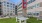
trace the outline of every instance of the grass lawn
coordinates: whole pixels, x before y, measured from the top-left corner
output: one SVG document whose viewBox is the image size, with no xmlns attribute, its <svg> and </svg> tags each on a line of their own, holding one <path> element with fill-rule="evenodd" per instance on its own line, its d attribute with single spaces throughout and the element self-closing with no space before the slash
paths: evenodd
<svg viewBox="0 0 42 23">
<path fill-rule="evenodd" d="M 16 19 L 14 18 L 10 18 L 12 19 L 8 18 L 6 19 L 0 19 L 0 23 L 16 23 Z M 31 18 L 27 20 L 27 23 L 42 23 L 42 21 L 38 20 L 37 22 L 36 18 Z"/>
<path fill-rule="evenodd" d="M 8 18 L 6 19 L 0 19 L 0 23 L 16 23 L 15 19 L 16 20 L 15 18 L 10 18 L 12 19 Z"/>
<path fill-rule="evenodd" d="M 42 23 L 42 20 L 38 20 L 35 18 L 29 18 L 31 19 L 27 20 L 27 23 Z"/>
</svg>

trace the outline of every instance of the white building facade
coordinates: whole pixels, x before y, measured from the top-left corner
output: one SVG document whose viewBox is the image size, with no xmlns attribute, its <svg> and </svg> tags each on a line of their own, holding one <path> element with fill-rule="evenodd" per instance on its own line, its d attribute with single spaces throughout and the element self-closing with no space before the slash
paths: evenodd
<svg viewBox="0 0 42 23">
<path fill-rule="evenodd" d="M 1 4 L 2 8 L 2 15 L 15 15 L 15 4 L 11 2 L 5 1 L 0 2 L 3 4 Z"/>
<path fill-rule="evenodd" d="M 39 15 L 42 16 L 42 0 L 28 0 L 27 5 L 27 15 L 39 16 Z M 18 6 L 18 13 L 21 14 L 22 12 L 22 4 L 21 2 Z"/>
</svg>

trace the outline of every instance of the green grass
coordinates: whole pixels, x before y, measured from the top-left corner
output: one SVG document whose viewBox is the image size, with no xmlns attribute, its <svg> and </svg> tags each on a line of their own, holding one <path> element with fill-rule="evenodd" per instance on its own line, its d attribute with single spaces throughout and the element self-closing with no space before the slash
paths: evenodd
<svg viewBox="0 0 42 23">
<path fill-rule="evenodd" d="M 6 19 L 0 19 L 0 23 L 17 23 L 15 18 L 10 18 L 12 19 L 8 18 Z M 31 18 L 27 20 L 27 23 L 42 23 L 42 21 L 38 20 L 35 18 Z"/>
<path fill-rule="evenodd" d="M 35 18 L 29 18 L 31 19 L 27 20 L 27 23 L 42 23 L 42 20 L 38 20 Z"/>
<path fill-rule="evenodd" d="M 15 19 L 16 20 L 15 18 L 10 18 L 12 19 L 8 18 L 6 19 L 0 19 L 0 23 L 16 23 Z"/>
</svg>

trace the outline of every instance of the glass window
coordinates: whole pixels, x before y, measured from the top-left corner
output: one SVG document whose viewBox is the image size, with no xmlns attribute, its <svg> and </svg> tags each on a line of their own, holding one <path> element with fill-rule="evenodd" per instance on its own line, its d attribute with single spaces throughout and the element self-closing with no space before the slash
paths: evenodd
<svg viewBox="0 0 42 23">
<path fill-rule="evenodd" d="M 15 5 L 14 3 L 13 6 Z"/>
<path fill-rule="evenodd" d="M 38 16 L 39 14 L 40 13 L 35 13 L 33 14 Z"/>
<path fill-rule="evenodd" d="M 25 3 L 24 6 L 27 6 Z"/>
<path fill-rule="evenodd" d="M 10 6 L 11 8 L 13 7 L 11 6 Z"/>
<path fill-rule="evenodd" d="M 4 6 L 6 6 L 6 2 L 4 0 Z"/>
<path fill-rule="evenodd" d="M 10 8 L 11 10 L 13 9 L 11 8 Z"/>
<path fill-rule="evenodd" d="M 38 4 L 40 5 L 41 8 L 42 6 L 42 2 Z"/>
<path fill-rule="evenodd" d="M 2 15 L 1 11 L 0 14 L 1 15 Z"/>
<path fill-rule="evenodd" d="M 39 13 L 36 14 L 39 15 Z"/>
<path fill-rule="evenodd" d="M 9 12 L 8 10 L 7 12 Z"/>
<path fill-rule="evenodd" d="M 6 3 L 9 4 L 9 2 Z"/>
<path fill-rule="evenodd" d="M 39 6 L 39 4 L 36 5 Z"/>
<path fill-rule="evenodd" d="M 30 8 L 31 7 L 28 7 L 28 11 Z"/>
<path fill-rule="evenodd" d="M 32 3 L 32 0 L 29 1 Z"/>
<path fill-rule="evenodd" d="M 9 7 L 9 5 L 6 6 Z"/>
<path fill-rule="evenodd" d="M 1 4 L 0 6 L 1 8 Z"/>
<path fill-rule="evenodd" d="M 25 3 L 27 0 L 24 0 Z"/>
<path fill-rule="evenodd" d="M 1 1 L 0 3 L 1 5 Z"/>
<path fill-rule="evenodd" d="M 12 15 L 12 13 L 9 14 Z"/>
<path fill-rule="evenodd" d="M 15 6 L 15 4 L 13 4 L 13 9 Z"/>
<path fill-rule="evenodd" d="M 0 9 L 1 11 L 1 7 Z"/>
<path fill-rule="evenodd" d="M 11 12 L 12 12 L 12 11 L 11 10 Z"/>
<path fill-rule="evenodd" d="M 27 3 L 29 4 L 35 1 L 36 0 L 31 0 Z"/>
</svg>

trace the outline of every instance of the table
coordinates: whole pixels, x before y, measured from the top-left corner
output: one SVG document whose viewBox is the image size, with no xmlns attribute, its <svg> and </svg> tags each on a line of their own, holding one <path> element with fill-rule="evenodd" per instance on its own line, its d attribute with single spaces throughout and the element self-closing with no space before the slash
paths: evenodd
<svg viewBox="0 0 42 23">
<path fill-rule="evenodd" d="M 24 23 L 26 23 L 26 20 L 30 18 L 22 17 L 16 17 L 16 21 L 17 22 L 18 21 L 17 18 L 18 20 L 19 18 L 19 23 L 23 23 L 20 21 L 24 21 Z"/>
</svg>

